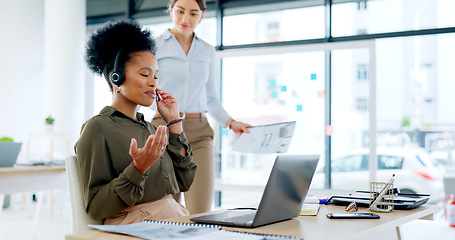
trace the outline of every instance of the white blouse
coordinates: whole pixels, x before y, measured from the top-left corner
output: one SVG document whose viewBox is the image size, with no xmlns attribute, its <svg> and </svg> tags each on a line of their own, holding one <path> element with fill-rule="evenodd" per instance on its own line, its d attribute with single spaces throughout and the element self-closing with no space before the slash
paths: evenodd
<svg viewBox="0 0 455 240">
<path fill-rule="evenodd" d="M 224 125 L 230 117 L 220 102 L 217 92 L 214 75 L 214 69 L 215 51 L 214 47 L 196 36 L 195 34 L 187 56 L 173 34 L 167 29 L 163 34 L 156 38 L 156 45 L 157 49 L 156 56 L 158 63 L 159 70 L 157 84 L 158 88 L 170 93 L 175 97 L 178 103 L 180 112 L 189 113 L 200 113 L 207 112 L 217 121 L 224 126 Z"/>
</svg>

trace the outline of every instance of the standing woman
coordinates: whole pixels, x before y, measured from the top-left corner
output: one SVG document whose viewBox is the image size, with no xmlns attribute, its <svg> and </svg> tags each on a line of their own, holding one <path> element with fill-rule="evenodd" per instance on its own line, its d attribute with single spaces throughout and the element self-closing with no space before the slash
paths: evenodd
<svg viewBox="0 0 455 240">
<path fill-rule="evenodd" d="M 82 126 L 81 135 L 75 146 L 76 155 L 86 212 L 94 219 L 104 219 L 104 224 L 128 224 L 148 219 L 157 220 L 188 215 L 188 211 L 172 198 L 172 194 L 187 191 L 193 182 L 196 170 L 196 164 L 192 162 L 191 148 L 184 133 L 176 101 L 172 96 L 156 87 L 158 66 L 155 56 L 155 43 L 150 31 L 143 30 L 136 21 L 123 20 L 118 22 L 108 23 L 92 34 L 87 43 L 86 60 L 89 67 L 95 73 L 103 75 L 112 93 L 112 104 L 103 108 L 99 114 L 91 118 Z M 167 124 L 156 128 L 149 122 L 145 122 L 143 114 L 136 111 L 139 105 L 148 107 L 156 102 L 158 110 Z M 157 96 L 156 91 L 161 95 L 161 99 Z"/>
<path fill-rule="evenodd" d="M 167 91 L 173 95 L 178 102 L 181 116 L 184 120 L 183 125 L 194 154 L 193 161 L 199 166 L 194 182 L 189 191 L 185 193 L 185 201 L 187 209 L 192 214 L 210 211 L 213 198 L 214 184 L 214 133 L 207 120 L 206 113 L 210 113 L 213 118 L 222 125 L 231 129 L 238 135 L 249 132 L 248 128 L 250 125 L 242 122 L 236 121 L 228 114 L 221 104 L 217 95 L 214 71 L 215 52 L 214 47 L 197 37 L 194 31 L 203 18 L 206 8 L 205 0 L 171 0 L 169 6 L 169 12 L 174 26 L 157 38 L 157 59 L 160 70 L 158 87 Z M 156 127 L 165 123 L 160 114 L 156 114 L 152 122 Z"/>
</svg>

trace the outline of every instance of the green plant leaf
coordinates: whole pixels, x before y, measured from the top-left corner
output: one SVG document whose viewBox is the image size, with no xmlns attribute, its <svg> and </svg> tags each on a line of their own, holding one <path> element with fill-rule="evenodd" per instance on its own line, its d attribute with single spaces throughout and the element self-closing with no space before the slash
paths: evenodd
<svg viewBox="0 0 455 240">
<path fill-rule="evenodd" d="M 7 137 L 2 137 L 1 139 L 0 137 L 0 142 L 13 142 L 15 141 L 11 138 Z"/>
</svg>

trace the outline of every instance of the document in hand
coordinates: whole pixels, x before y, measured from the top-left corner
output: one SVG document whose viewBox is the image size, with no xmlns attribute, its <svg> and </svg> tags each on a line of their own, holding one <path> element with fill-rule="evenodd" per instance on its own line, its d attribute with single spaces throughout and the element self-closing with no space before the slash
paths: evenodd
<svg viewBox="0 0 455 240">
<path fill-rule="evenodd" d="M 254 126 L 249 128 L 250 133 L 243 133 L 237 140 L 234 144 L 233 149 L 235 151 L 246 153 L 283 153 L 287 151 L 289 147 L 292 138 L 296 123 L 296 121 L 289 122 L 285 122 L 263 125 Z"/>
</svg>

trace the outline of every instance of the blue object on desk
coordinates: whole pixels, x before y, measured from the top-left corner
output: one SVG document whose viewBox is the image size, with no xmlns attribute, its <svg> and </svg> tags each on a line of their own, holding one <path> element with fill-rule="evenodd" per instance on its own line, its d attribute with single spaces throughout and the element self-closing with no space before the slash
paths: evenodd
<svg viewBox="0 0 455 240">
<path fill-rule="evenodd" d="M 319 204 L 325 204 L 328 200 L 329 199 L 319 199 Z"/>
<path fill-rule="evenodd" d="M 14 166 L 17 160 L 18 155 L 21 149 L 22 143 L 20 142 L 0 142 L 0 167 L 9 167 Z"/>
</svg>

